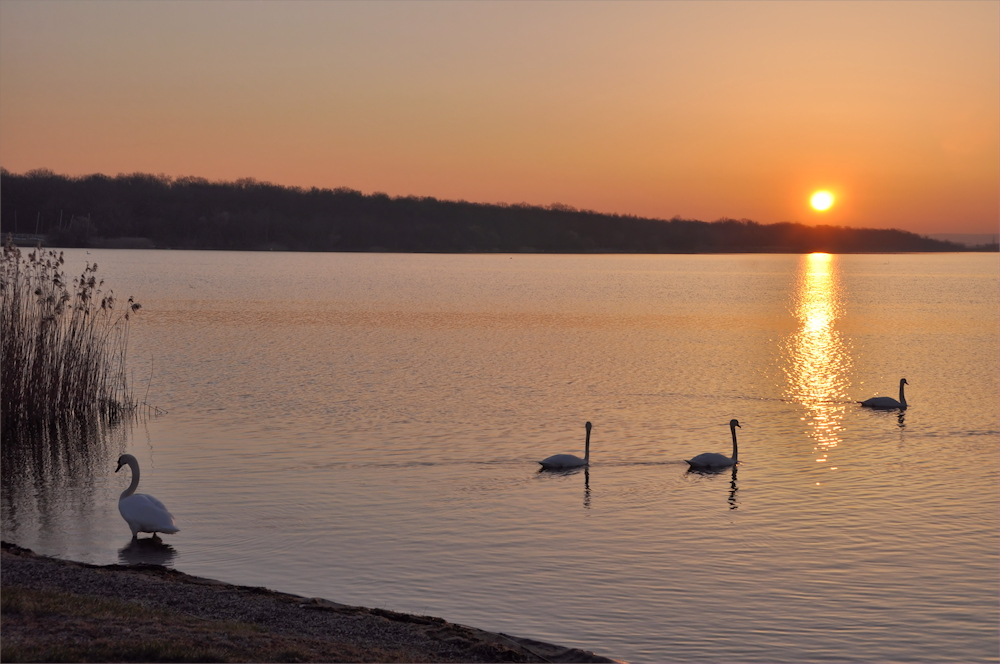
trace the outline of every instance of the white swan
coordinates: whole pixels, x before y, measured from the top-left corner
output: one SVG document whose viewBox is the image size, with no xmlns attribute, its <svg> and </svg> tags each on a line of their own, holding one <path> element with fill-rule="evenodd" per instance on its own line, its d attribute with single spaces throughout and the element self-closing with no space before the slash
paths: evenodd
<svg viewBox="0 0 1000 664">
<path fill-rule="evenodd" d="M 589 457 L 590 437 L 592 426 L 591 422 L 587 421 L 585 425 L 586 431 L 585 454 L 583 459 L 571 454 L 559 454 L 551 456 L 539 462 L 543 469 L 563 469 L 581 467 L 589 465 Z"/>
<path fill-rule="evenodd" d="M 899 386 L 899 401 L 895 400 L 890 397 L 879 396 L 858 402 L 864 407 L 869 407 L 879 409 L 907 409 L 907 404 L 904 393 L 904 385 L 908 384 L 907 379 L 901 378 Z"/>
<path fill-rule="evenodd" d="M 119 499 L 119 510 L 122 516 L 132 531 L 133 539 L 137 538 L 138 532 L 150 532 L 155 537 L 157 532 L 170 534 L 178 532 L 173 516 L 159 500 L 148 494 L 134 494 L 139 482 L 140 474 L 138 462 L 132 454 L 125 454 L 120 456 L 116 473 L 126 464 L 130 467 L 132 474 L 131 484 L 121 495 Z"/>
<path fill-rule="evenodd" d="M 732 419 L 729 424 L 731 429 L 733 444 L 733 449 L 731 458 L 719 453 L 702 453 L 687 461 L 691 469 L 708 470 L 712 470 L 735 466 L 738 462 L 738 456 L 737 439 L 735 431 L 735 427 L 741 427 L 737 419 Z"/>
</svg>

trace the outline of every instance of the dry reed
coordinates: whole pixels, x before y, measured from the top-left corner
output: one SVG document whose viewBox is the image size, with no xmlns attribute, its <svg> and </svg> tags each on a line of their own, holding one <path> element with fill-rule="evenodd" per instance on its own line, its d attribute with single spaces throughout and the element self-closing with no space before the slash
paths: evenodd
<svg viewBox="0 0 1000 664">
<path fill-rule="evenodd" d="M 123 310 L 115 308 L 117 303 L 112 290 L 103 290 L 104 282 L 96 279 L 97 265 L 88 263 L 82 274 L 70 283 L 62 272 L 63 253 L 37 248 L 24 256 L 8 235 L 0 267 L 0 349 L 2 353 L 2 425 L 5 444 L 27 429 L 36 429 L 68 419 L 87 420 L 98 418 L 114 421 L 135 412 L 137 405 L 126 376 L 126 356 L 130 316 L 141 307 L 130 298 Z"/>
</svg>

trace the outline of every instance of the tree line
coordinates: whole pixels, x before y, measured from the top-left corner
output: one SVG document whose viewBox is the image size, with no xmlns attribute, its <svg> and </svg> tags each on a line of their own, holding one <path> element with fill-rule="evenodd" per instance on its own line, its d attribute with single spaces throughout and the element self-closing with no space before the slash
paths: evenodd
<svg viewBox="0 0 1000 664">
<path fill-rule="evenodd" d="M 349 188 L 328 189 L 287 187 L 250 179 L 214 181 L 196 177 L 172 177 L 140 173 L 70 177 L 39 169 L 17 175 L 0 168 L 0 233 L 44 235 L 52 246 L 113 246 L 116 238 L 144 238 L 147 246 L 181 249 L 428 252 L 675 253 L 750 252 L 868 252 L 963 251 L 965 246 L 923 237 L 907 231 L 780 223 L 763 224 L 748 220 L 721 219 L 713 222 L 676 218 L 666 220 L 579 210 L 567 205 L 490 204 L 440 200 L 430 197 L 393 197 L 381 192 L 366 195 Z"/>
</svg>

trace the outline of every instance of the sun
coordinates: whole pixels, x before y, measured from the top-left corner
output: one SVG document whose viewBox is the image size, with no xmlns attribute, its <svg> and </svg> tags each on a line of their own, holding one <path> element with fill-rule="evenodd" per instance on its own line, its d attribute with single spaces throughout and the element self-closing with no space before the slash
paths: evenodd
<svg viewBox="0 0 1000 664">
<path fill-rule="evenodd" d="M 834 197 L 829 191 L 817 191 L 811 197 L 810 202 L 813 208 L 818 211 L 824 211 L 829 209 L 834 203 Z"/>
</svg>

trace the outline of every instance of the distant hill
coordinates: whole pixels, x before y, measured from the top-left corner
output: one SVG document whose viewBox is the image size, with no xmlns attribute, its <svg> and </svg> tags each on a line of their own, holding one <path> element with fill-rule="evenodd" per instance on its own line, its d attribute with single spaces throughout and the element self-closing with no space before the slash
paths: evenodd
<svg viewBox="0 0 1000 664">
<path fill-rule="evenodd" d="M 383 193 L 365 195 L 356 190 L 283 187 L 250 179 L 218 183 L 195 177 L 174 178 L 145 174 L 67 177 L 43 169 L 16 175 L 0 168 L 0 232 L 44 235 L 53 246 L 153 246 L 164 248 L 251 250 L 432 252 L 671 253 L 758 252 L 877 252 L 964 251 L 964 245 L 936 240 L 905 231 L 805 225 L 793 223 L 762 224 L 748 220 L 723 219 L 712 222 L 675 218 L 667 220 L 598 213 L 557 204 L 545 207 L 444 201 L 428 197 L 391 197 Z"/>
</svg>

